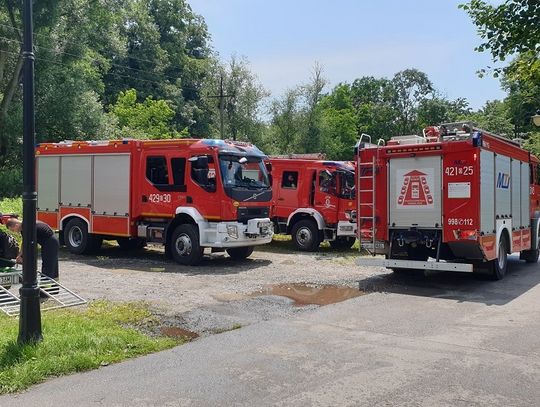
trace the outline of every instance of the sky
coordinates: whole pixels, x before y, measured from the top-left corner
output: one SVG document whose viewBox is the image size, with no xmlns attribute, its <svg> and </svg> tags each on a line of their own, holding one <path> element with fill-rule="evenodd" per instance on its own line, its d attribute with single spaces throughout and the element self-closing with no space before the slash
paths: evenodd
<svg viewBox="0 0 540 407">
<path fill-rule="evenodd" d="M 275 97 L 280 95 L 287 89 L 308 81 L 316 61 L 323 66 L 325 78 L 329 80 L 327 91 L 340 82 L 350 82 L 362 76 L 390 77 L 403 69 L 416 68 L 426 73 L 436 88 L 445 96 L 451 99 L 465 96 L 473 109 L 479 109 L 486 101 L 504 97 L 499 81 L 491 77 L 478 78 L 476 71 L 491 64 L 490 53 L 479 53 L 473 50 L 481 41 L 469 16 L 457 6 L 464 0 L 223 0 L 188 0 L 194 11 L 204 17 L 212 37 L 212 46 L 224 60 L 233 55 L 246 57 L 250 62 L 252 70 L 266 89 Z"/>
</svg>

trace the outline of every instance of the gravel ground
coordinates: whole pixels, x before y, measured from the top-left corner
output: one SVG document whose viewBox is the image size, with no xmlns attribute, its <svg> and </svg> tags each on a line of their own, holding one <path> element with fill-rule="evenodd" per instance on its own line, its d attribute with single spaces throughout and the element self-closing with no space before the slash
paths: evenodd
<svg viewBox="0 0 540 407">
<path fill-rule="evenodd" d="M 201 265 L 194 267 L 181 266 L 166 258 L 162 249 L 150 246 L 139 252 L 123 252 L 116 246 L 106 246 L 95 256 L 75 256 L 62 249 L 60 256 L 60 278 L 62 283 L 88 300 L 106 299 L 113 301 L 147 301 L 161 318 L 163 326 L 180 326 L 203 335 L 278 317 L 285 317 L 311 309 L 316 306 L 295 307 L 292 300 L 279 296 L 266 296 L 254 298 L 252 294 L 264 287 L 286 283 L 304 283 L 308 285 L 321 285 L 328 284 L 359 288 L 358 281 L 385 272 L 381 270 L 360 269 L 354 262 L 358 255 L 357 250 L 337 251 L 324 247 L 318 253 L 302 253 L 294 251 L 289 241 L 275 241 L 270 245 L 257 248 L 250 258 L 243 261 L 233 260 L 224 253 L 208 254 Z"/>
</svg>

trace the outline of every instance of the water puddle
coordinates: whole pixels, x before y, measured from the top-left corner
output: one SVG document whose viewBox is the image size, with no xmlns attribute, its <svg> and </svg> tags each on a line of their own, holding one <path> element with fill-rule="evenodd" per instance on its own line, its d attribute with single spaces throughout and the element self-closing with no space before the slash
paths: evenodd
<svg viewBox="0 0 540 407">
<path fill-rule="evenodd" d="M 180 327 L 162 327 L 161 330 L 162 335 L 170 337 L 179 338 L 185 338 L 189 340 L 192 340 L 198 338 L 199 336 L 197 333 L 190 331 Z"/>
<path fill-rule="evenodd" d="M 248 297 L 256 297 L 270 295 L 274 295 L 286 297 L 294 301 L 294 306 L 317 305 L 322 306 L 337 303 L 366 294 L 366 292 L 353 288 L 341 286 L 330 285 L 314 286 L 298 283 L 294 284 L 282 284 L 263 287 L 262 290 L 253 293 Z"/>
</svg>

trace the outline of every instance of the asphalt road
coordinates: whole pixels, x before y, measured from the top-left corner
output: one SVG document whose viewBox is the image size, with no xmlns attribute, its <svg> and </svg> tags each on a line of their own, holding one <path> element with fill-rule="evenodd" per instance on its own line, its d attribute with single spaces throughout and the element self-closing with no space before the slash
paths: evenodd
<svg viewBox="0 0 540 407">
<path fill-rule="evenodd" d="M 512 257 L 510 261 L 511 273 L 501 282 L 479 281 L 466 274 L 436 273 L 425 276 L 388 276 L 364 278 L 359 285 L 376 291 L 341 303 L 310 310 L 290 317 L 258 322 L 238 330 L 203 338 L 171 350 L 99 369 L 95 371 L 50 380 L 21 394 L 0 397 L 0 406 L 161 406 L 264 405 L 325 406 L 390 405 L 411 406 L 540 406 L 540 265 L 524 265 Z"/>
</svg>

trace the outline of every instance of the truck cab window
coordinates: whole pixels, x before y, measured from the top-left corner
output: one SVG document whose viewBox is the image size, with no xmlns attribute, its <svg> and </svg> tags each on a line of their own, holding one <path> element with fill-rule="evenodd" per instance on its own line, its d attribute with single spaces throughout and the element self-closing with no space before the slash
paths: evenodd
<svg viewBox="0 0 540 407">
<path fill-rule="evenodd" d="M 336 182 L 335 173 L 331 173 L 331 172 L 327 170 L 324 170 L 319 173 L 319 187 L 321 192 L 326 193 L 332 194 L 336 194 Z"/>
<path fill-rule="evenodd" d="M 169 183 L 167 164 L 165 157 L 161 156 L 153 156 L 147 157 L 146 164 L 146 177 L 152 184 L 157 185 L 168 185 Z"/>
<path fill-rule="evenodd" d="M 298 172 L 294 171 L 285 171 L 283 172 L 282 183 L 282 188 L 296 189 L 298 185 Z"/>
<path fill-rule="evenodd" d="M 209 155 L 208 156 L 200 157 L 196 160 L 191 161 L 191 177 L 193 181 L 204 189 L 208 192 L 216 192 L 215 166 L 213 157 Z"/>
<path fill-rule="evenodd" d="M 179 186 L 185 186 L 185 174 L 186 158 L 171 158 L 171 166 L 173 178 L 174 185 Z"/>
</svg>

